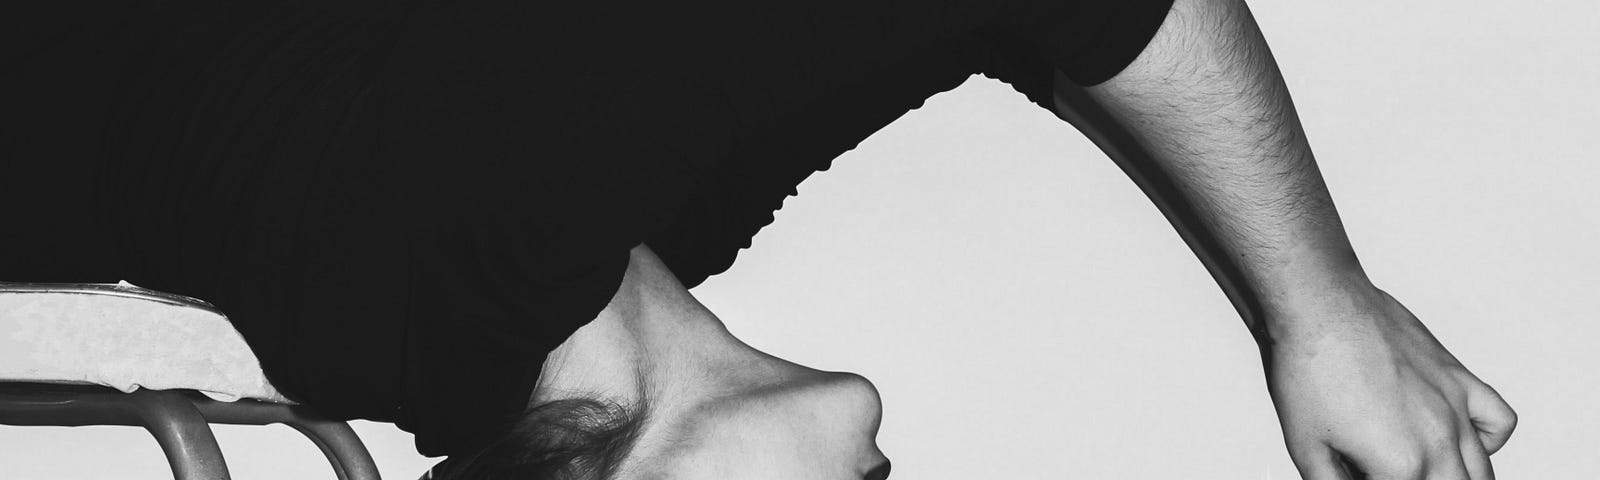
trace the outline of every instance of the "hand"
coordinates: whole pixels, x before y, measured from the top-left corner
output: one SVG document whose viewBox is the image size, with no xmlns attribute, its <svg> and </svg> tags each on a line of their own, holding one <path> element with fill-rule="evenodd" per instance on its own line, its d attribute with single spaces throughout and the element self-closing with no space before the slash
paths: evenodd
<svg viewBox="0 0 1600 480">
<path fill-rule="evenodd" d="M 1497 392 L 1468 371 L 1406 308 L 1382 291 L 1375 288 L 1315 317 L 1280 323 L 1286 325 L 1262 351 L 1269 387 L 1291 456 L 1302 477 L 1308 480 L 1491 480 L 1495 477 L 1488 457 L 1505 445 L 1516 424 L 1516 414 Z"/>
</svg>

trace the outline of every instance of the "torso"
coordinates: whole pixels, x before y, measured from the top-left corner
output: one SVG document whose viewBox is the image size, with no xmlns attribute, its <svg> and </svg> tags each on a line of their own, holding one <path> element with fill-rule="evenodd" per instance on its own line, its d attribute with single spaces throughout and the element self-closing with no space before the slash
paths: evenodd
<svg viewBox="0 0 1600 480">
<path fill-rule="evenodd" d="M 424 453 L 440 452 L 458 435 L 527 399 L 540 358 L 605 304 L 631 246 L 647 241 L 690 286 L 725 266 L 803 178 L 936 93 L 955 88 L 991 58 L 970 32 L 998 20 L 1002 3 L 889 1 L 754 2 L 518 2 L 453 3 L 450 10 L 405 12 L 398 3 L 221 4 L 185 1 L 80 27 L 103 37 L 75 37 L 41 59 L 81 58 L 83 65 L 41 70 L 20 89 L 38 97 L 5 118 L 25 130 L 8 138 L 18 155 L 75 166 L 70 174 L 37 168 L 19 177 L 54 181 L 93 200 L 56 213 L 93 219 L 38 232 L 40 245 L 59 237 L 92 238 L 113 253 L 82 264 L 94 281 L 124 281 L 207 299 L 227 311 L 280 389 L 322 406 L 333 416 L 393 421 L 427 435 Z M 49 262 L 7 271 L 41 276 Z"/>
</svg>

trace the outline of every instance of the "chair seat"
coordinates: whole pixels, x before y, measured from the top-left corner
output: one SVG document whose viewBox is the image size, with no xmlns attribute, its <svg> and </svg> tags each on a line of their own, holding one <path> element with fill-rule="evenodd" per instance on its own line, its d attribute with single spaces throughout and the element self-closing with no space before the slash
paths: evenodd
<svg viewBox="0 0 1600 480">
<path fill-rule="evenodd" d="M 142 388 L 156 390 L 193 390 L 220 401 L 244 399 L 293 404 L 269 383 L 252 351 L 224 315 L 203 301 L 143 289 L 124 282 L 117 284 L 34 284 L 0 283 L 0 381 L 100 385 L 127 392 Z"/>
<path fill-rule="evenodd" d="M 124 425 L 143 426 L 159 441 L 177 480 L 225 480 L 231 477 L 208 423 L 254 424 L 284 423 L 303 433 L 323 451 L 340 480 L 379 480 L 379 476 L 369 452 L 346 423 L 325 418 L 283 396 L 267 380 L 253 352 L 221 311 L 201 300 L 145 289 L 124 282 L 117 284 L 60 284 L 0 283 L 0 425 L 45 426 Z"/>
</svg>

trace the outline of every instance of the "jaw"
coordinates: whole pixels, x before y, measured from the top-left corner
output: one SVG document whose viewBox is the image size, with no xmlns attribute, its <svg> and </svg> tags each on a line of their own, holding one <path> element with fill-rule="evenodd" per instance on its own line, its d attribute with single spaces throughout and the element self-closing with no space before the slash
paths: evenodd
<svg viewBox="0 0 1600 480">
<path fill-rule="evenodd" d="M 637 444 L 621 468 L 623 479 L 718 479 L 723 478 L 804 479 L 857 479 L 884 460 L 874 441 L 881 416 L 881 403 L 876 388 L 860 375 L 815 370 L 761 352 L 732 336 L 721 322 L 683 288 L 669 270 L 646 246 L 634 248 L 621 286 L 607 308 L 548 356 L 531 404 L 572 397 L 600 397 L 646 409 Z"/>
<path fill-rule="evenodd" d="M 848 373 L 798 369 L 783 378 L 719 395 L 708 395 L 680 410 L 652 418 L 641 431 L 638 443 L 622 471 L 631 473 L 620 478 L 720 479 L 725 478 L 757 478 L 769 480 L 860 479 L 887 460 L 874 441 L 882 414 L 877 390 L 863 377 Z"/>
</svg>

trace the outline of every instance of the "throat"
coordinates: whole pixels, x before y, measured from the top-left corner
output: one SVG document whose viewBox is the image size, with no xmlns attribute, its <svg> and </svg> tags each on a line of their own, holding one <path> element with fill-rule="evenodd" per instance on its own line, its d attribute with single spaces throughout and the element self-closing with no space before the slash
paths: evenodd
<svg viewBox="0 0 1600 480">
<path fill-rule="evenodd" d="M 530 406 L 569 398 L 600 398 L 626 405 L 655 404 L 684 394 L 683 390 L 700 388 L 700 381 L 715 381 L 716 377 L 733 373 L 727 366 L 759 359 L 762 355 L 731 336 L 720 320 L 695 300 L 654 253 L 642 245 L 631 250 L 629 265 L 619 288 L 605 309 L 547 356 L 536 387 L 528 402 Z"/>
</svg>

